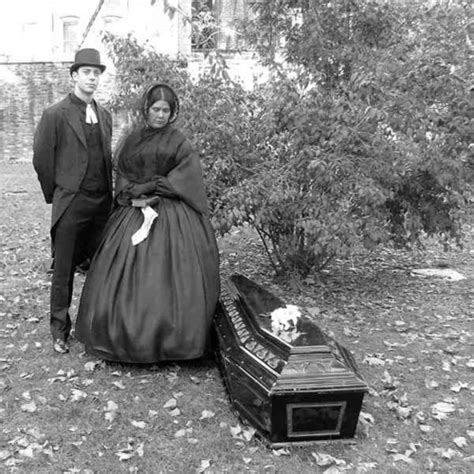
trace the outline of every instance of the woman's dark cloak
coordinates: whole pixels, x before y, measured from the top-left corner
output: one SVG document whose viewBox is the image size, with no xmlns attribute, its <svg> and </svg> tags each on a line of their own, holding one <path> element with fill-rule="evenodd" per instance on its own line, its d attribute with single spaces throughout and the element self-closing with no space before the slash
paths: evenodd
<svg viewBox="0 0 474 474">
<path fill-rule="evenodd" d="M 83 289 L 76 326 L 76 337 L 84 343 L 87 351 L 105 360 L 132 363 L 153 363 L 166 360 L 181 360 L 198 358 L 204 354 L 208 341 L 210 328 L 219 293 L 219 275 L 218 252 L 214 234 L 208 215 L 207 202 L 199 159 L 182 133 L 168 126 L 160 130 L 142 129 L 132 133 L 126 140 L 118 158 L 118 170 L 116 182 L 116 207 L 110 219 L 102 242 L 93 260 Z M 141 208 L 131 206 L 131 200 L 137 188 L 145 190 L 146 197 L 158 196 L 158 202 L 151 206 L 159 213 L 147 238 L 136 246 L 132 245 L 131 237 L 141 226 L 144 220 Z"/>
</svg>

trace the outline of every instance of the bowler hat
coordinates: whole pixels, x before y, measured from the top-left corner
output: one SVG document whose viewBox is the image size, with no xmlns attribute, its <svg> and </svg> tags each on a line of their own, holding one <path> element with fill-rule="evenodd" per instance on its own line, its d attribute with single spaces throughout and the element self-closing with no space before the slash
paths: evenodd
<svg viewBox="0 0 474 474">
<path fill-rule="evenodd" d="M 102 72 L 106 69 L 105 65 L 101 64 L 100 58 L 100 54 L 98 50 L 91 48 L 87 48 L 76 51 L 74 63 L 70 67 L 70 74 L 72 75 L 73 72 L 78 70 L 82 66 L 91 66 L 99 68 Z"/>
</svg>

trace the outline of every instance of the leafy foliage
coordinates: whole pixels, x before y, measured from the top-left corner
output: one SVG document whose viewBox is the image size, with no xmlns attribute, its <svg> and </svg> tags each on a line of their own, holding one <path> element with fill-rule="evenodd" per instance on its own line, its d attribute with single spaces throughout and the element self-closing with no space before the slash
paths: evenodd
<svg viewBox="0 0 474 474">
<path fill-rule="evenodd" d="M 474 112 L 469 98 L 469 61 L 473 52 L 467 24 L 467 3 L 443 2 L 426 7 L 425 2 L 375 2 L 284 0 L 255 2 L 255 12 L 244 33 L 271 72 L 271 80 L 248 92 L 221 73 L 226 66 L 217 52 L 211 70 L 192 82 L 183 59 L 172 60 L 141 47 L 131 39 L 107 38 L 118 72 L 128 79 L 119 82 L 120 88 L 112 104 L 117 108 L 128 108 L 145 80 L 160 79 L 177 88 L 182 104 L 181 125 L 201 153 L 215 228 L 222 236 L 234 226 L 249 224 L 257 230 L 276 272 L 308 274 L 325 267 L 335 257 L 348 255 L 359 242 L 370 248 L 392 241 L 401 246 L 416 246 L 423 235 L 436 235 L 447 242 L 451 239 L 461 243 L 461 223 L 469 200 L 473 171 L 472 149 Z"/>
<path fill-rule="evenodd" d="M 262 1 L 256 5 L 258 15 L 247 31 L 267 64 L 274 70 L 274 79 L 265 94 L 269 114 L 276 119 L 267 131 L 275 153 L 286 166 L 281 168 L 278 179 L 270 178 L 272 194 L 279 199 L 269 198 L 258 222 L 281 257 L 280 267 L 305 273 L 315 268 L 321 268 L 335 256 L 348 253 L 359 238 L 369 248 L 390 240 L 400 245 L 413 246 L 426 234 L 461 241 L 460 227 L 472 177 L 473 108 L 469 104 L 469 60 L 472 55 L 472 44 L 468 36 L 467 3 L 441 2 L 428 8 L 424 2 L 316 2 L 279 0 L 277 9 L 274 2 Z"/>
</svg>

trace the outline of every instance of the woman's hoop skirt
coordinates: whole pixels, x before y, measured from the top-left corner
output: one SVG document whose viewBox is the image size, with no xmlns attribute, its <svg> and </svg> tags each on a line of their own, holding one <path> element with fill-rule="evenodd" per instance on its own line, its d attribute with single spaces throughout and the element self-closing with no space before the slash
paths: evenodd
<svg viewBox="0 0 474 474">
<path fill-rule="evenodd" d="M 218 252 L 213 231 L 209 221 L 181 200 L 162 198 L 154 208 L 158 213 L 147 238 L 136 246 L 132 246 L 131 237 L 141 226 L 144 220 L 141 208 L 126 206 L 117 207 L 109 221 L 104 238 L 93 260 L 83 289 L 76 326 L 76 338 L 85 344 L 86 351 L 104 360 L 128 363 L 153 363 L 161 361 L 193 359 L 201 357 L 206 351 L 211 324 L 219 293 Z"/>
</svg>

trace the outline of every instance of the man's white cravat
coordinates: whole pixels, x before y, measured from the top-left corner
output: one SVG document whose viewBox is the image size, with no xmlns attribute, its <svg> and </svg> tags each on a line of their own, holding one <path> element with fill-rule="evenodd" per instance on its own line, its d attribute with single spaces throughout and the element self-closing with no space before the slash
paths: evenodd
<svg viewBox="0 0 474 474">
<path fill-rule="evenodd" d="M 96 124 L 98 123 L 98 119 L 93 107 L 91 104 L 87 104 L 86 109 L 86 123 L 91 124 Z"/>
</svg>

